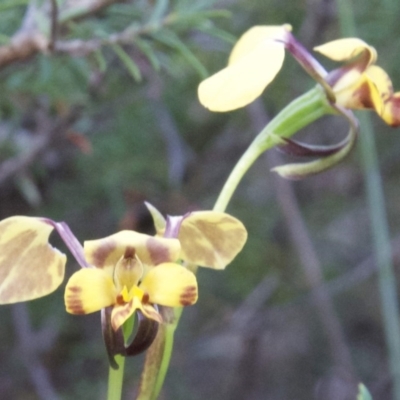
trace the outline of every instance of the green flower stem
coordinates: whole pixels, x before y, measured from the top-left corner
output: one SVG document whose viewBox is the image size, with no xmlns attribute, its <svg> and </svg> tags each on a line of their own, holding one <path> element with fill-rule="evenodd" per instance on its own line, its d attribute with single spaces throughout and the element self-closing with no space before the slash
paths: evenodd
<svg viewBox="0 0 400 400">
<path fill-rule="evenodd" d="M 166 329 L 164 349 L 159 371 L 154 387 L 154 391 L 150 400 L 156 400 L 162 388 L 169 365 L 171 356 L 172 354 L 174 338 L 174 334 L 179 322 L 183 309 L 182 307 L 174 308 L 174 318 L 173 322 L 166 325 Z"/>
<path fill-rule="evenodd" d="M 361 144 L 361 150 L 363 170 L 367 193 L 367 197 L 371 222 L 374 247 L 378 269 L 378 277 L 379 289 L 382 307 L 382 314 L 388 351 L 389 363 L 393 381 L 393 399 L 400 400 L 400 325 L 397 286 L 393 265 L 389 230 L 382 181 L 379 169 L 378 157 L 374 138 L 374 134 L 370 117 L 364 113 L 360 116 Z M 356 36 L 356 25 L 351 2 L 344 0 L 337 0 L 340 26 L 343 36 Z"/>
<path fill-rule="evenodd" d="M 121 355 L 116 355 L 115 360 L 118 365 L 118 369 L 109 368 L 108 389 L 107 400 L 119 400 L 121 399 L 124 375 L 125 357 Z M 133 315 L 126 321 L 122 327 L 125 343 L 126 345 L 129 340 L 132 334 L 135 322 L 135 316 Z"/>
<path fill-rule="evenodd" d="M 282 143 L 280 137 L 288 138 L 304 127 L 326 114 L 332 114 L 337 112 L 328 104 L 325 93 L 319 85 L 312 89 L 296 99 L 287 106 L 273 119 L 265 127 L 254 140 L 242 156 L 232 171 L 225 184 L 214 206 L 214 211 L 224 212 L 232 196 L 244 175 L 262 153 L 271 148 Z"/>
<path fill-rule="evenodd" d="M 110 367 L 109 368 L 108 389 L 107 400 L 120 400 L 121 398 L 123 382 L 124 373 L 125 357 L 120 355 L 115 356 L 115 360 L 120 368 L 116 370 Z"/>
<path fill-rule="evenodd" d="M 393 383 L 393 399 L 400 400 L 400 327 L 398 297 L 396 279 L 393 266 L 392 257 L 392 252 L 390 244 L 390 237 L 381 177 L 379 170 L 378 160 L 373 131 L 370 118 L 364 114 L 359 116 L 362 135 L 361 140 L 361 152 L 367 193 L 367 197 L 371 222 L 373 228 L 372 235 L 378 270 L 378 277 L 379 291 L 382 307 L 382 314 L 385 334 L 388 351 L 389 362 Z"/>
<path fill-rule="evenodd" d="M 136 400 L 156 400 L 162 388 L 169 365 L 173 347 L 174 334 L 182 313 L 182 307 L 178 307 L 173 309 L 165 308 L 162 314 L 165 322 L 160 325 L 158 334 L 155 340 L 147 351 L 146 355 L 144 368 L 141 377 L 139 394 Z"/>
<path fill-rule="evenodd" d="M 214 207 L 214 211 L 224 211 L 241 180 L 246 172 L 263 152 L 277 145 L 282 144 L 281 137 L 288 138 L 307 125 L 324 115 L 336 113 L 327 100 L 325 92 L 319 85 L 312 89 L 296 99 L 286 107 L 262 130 L 242 156 L 232 171 L 221 192 Z M 169 366 L 173 345 L 174 334 L 182 312 L 182 308 L 174 308 L 175 318 L 171 323 L 167 324 L 162 337 L 155 340 L 165 341 L 160 348 L 163 356 L 159 359 L 154 355 L 149 355 L 151 347 L 148 352 L 142 377 L 141 391 L 137 400 L 156 400 L 162 387 Z M 157 376 L 150 377 L 153 372 Z"/>
</svg>

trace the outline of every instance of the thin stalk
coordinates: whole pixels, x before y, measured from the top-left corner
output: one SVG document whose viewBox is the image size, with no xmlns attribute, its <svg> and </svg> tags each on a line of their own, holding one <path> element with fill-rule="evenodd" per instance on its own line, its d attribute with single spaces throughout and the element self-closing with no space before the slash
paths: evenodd
<svg viewBox="0 0 400 400">
<path fill-rule="evenodd" d="M 107 400 L 119 400 L 121 399 L 123 384 L 124 374 L 125 358 L 127 357 L 120 355 L 115 355 L 114 358 L 118 366 L 118 369 L 113 369 L 110 365 L 109 370 L 108 387 L 108 391 Z M 135 322 L 135 317 L 131 316 L 122 326 L 125 344 L 129 341 L 132 334 Z"/>
<path fill-rule="evenodd" d="M 124 373 L 125 357 L 120 355 L 115 355 L 115 361 L 117 362 L 119 369 L 114 369 L 110 367 L 109 368 L 108 389 L 107 400 L 121 400 L 123 381 Z"/>
<path fill-rule="evenodd" d="M 383 190 L 373 130 L 370 119 L 368 115 L 360 115 L 361 141 L 361 148 L 362 162 L 366 184 L 367 196 L 371 222 L 374 247 L 378 271 L 378 280 L 380 297 L 381 301 L 385 335 L 388 349 L 388 354 L 393 383 L 393 396 L 395 400 L 400 400 L 400 325 L 397 287 L 393 264 L 389 230 Z"/>
<path fill-rule="evenodd" d="M 373 130 L 369 115 L 363 114 L 360 118 L 361 138 L 360 143 L 363 169 L 366 185 L 368 203 L 371 221 L 373 239 L 377 262 L 379 290 L 382 306 L 383 319 L 391 373 L 393 380 L 393 396 L 395 400 L 400 400 L 400 327 L 398 297 L 390 244 L 390 238 L 385 203 L 383 188 Z M 356 26 L 351 3 L 347 0 L 337 0 L 340 22 L 343 35 L 350 36 L 356 36 Z"/>
<path fill-rule="evenodd" d="M 156 400 L 162 388 L 169 365 L 170 359 L 172 354 L 174 339 L 174 334 L 182 314 L 183 308 L 179 307 L 174 309 L 174 321 L 166 326 L 166 332 L 163 357 L 160 366 L 159 373 L 156 380 L 153 394 L 150 400 Z"/>
</svg>

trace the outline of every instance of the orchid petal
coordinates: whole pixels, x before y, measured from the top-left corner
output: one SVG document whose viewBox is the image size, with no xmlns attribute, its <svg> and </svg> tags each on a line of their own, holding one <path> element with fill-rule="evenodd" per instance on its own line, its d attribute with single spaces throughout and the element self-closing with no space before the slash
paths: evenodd
<svg viewBox="0 0 400 400">
<path fill-rule="evenodd" d="M 66 286 L 64 299 L 67 312 L 78 315 L 91 313 L 102 309 L 111 305 L 115 304 L 116 300 L 117 294 L 114 284 L 110 276 L 103 270 L 92 268 L 84 268 L 74 273 L 70 278 Z"/>
<path fill-rule="evenodd" d="M 333 145 L 313 145 L 300 142 L 292 139 L 284 138 L 280 138 L 285 144 L 277 147 L 277 149 L 286 154 L 294 156 L 303 157 L 322 157 L 331 155 L 336 153 L 340 150 L 347 145 L 348 140 L 346 139 L 343 141 Z"/>
<path fill-rule="evenodd" d="M 274 171 L 284 178 L 297 180 L 312 175 L 319 173 L 328 169 L 340 162 L 348 155 L 355 145 L 358 134 L 359 127 L 357 122 L 352 113 L 339 106 L 335 106 L 338 112 L 344 116 L 350 122 L 350 130 L 346 139 L 341 144 L 337 151 L 333 154 L 311 162 L 289 164 L 273 168 L 272 171 Z"/>
<path fill-rule="evenodd" d="M 375 109 L 378 114 L 382 114 L 384 105 L 380 94 L 377 87 L 371 79 L 364 73 L 351 85 L 340 91 L 335 92 L 336 94 L 336 104 L 349 109 Z"/>
<path fill-rule="evenodd" d="M 162 317 L 152 306 L 148 304 L 144 305 L 139 298 L 135 296 L 129 302 L 122 305 L 116 305 L 113 309 L 111 315 L 111 323 L 114 331 L 118 330 L 136 310 L 140 310 L 146 317 L 154 320 L 160 323 L 162 322 Z"/>
<path fill-rule="evenodd" d="M 384 109 L 381 115 L 382 119 L 388 124 L 393 127 L 395 127 L 400 126 L 400 92 L 396 92 L 389 100 L 385 102 L 384 107 Z"/>
<path fill-rule="evenodd" d="M 373 82 L 377 89 L 383 101 L 387 100 L 392 96 L 393 92 L 393 86 L 390 78 L 386 72 L 380 67 L 375 65 L 371 65 L 365 72 L 366 76 Z"/>
<path fill-rule="evenodd" d="M 0 304 L 20 302 L 35 299 L 46 295 L 54 291 L 61 283 L 63 279 L 66 261 L 66 256 L 50 245 L 47 239 L 54 228 L 39 218 L 20 216 L 14 216 L 0 222 Z"/>
<path fill-rule="evenodd" d="M 217 269 L 224 269 L 235 257 L 242 249 L 247 239 L 247 231 L 241 222 L 237 219 L 225 213 L 210 211 L 201 211 L 192 213 L 183 220 L 179 234 L 179 238 L 182 248 L 181 258 L 186 261 L 197 265 Z"/>
<path fill-rule="evenodd" d="M 84 242 L 84 250 L 86 258 L 89 262 L 98 268 L 103 268 L 112 276 L 114 267 L 120 258 L 126 254 L 126 252 L 132 253 L 137 256 L 144 266 L 153 266 L 163 262 L 174 261 L 179 257 L 180 249 L 180 245 L 178 239 L 169 239 L 151 236 L 131 231 L 122 231 L 102 239 L 87 241 Z"/>
<path fill-rule="evenodd" d="M 400 125 L 400 92 L 393 94 L 393 86 L 391 81 L 389 77 L 385 71 L 381 68 L 375 65 L 369 67 L 365 73 L 368 78 L 375 85 L 381 99 L 382 103 L 382 108 L 374 107 L 378 113 L 385 122 L 391 126 L 395 127 Z"/>
<path fill-rule="evenodd" d="M 341 67 L 330 72 L 326 78 L 327 83 L 333 87 L 335 94 L 352 86 L 359 79 L 369 66 L 375 62 L 377 58 L 376 50 L 365 42 L 357 38 L 346 38 L 333 41 L 320 46 L 315 47 L 314 50 L 336 61 L 344 61 L 351 60 L 349 63 Z"/>
<path fill-rule="evenodd" d="M 149 302 L 171 307 L 186 306 L 194 304 L 197 300 L 198 295 L 197 290 L 197 282 L 194 274 L 179 264 L 171 263 L 164 263 L 151 270 L 145 277 L 140 287 L 143 291 L 149 295 Z"/>
<path fill-rule="evenodd" d="M 135 310 L 141 306 L 140 300 L 135 297 L 127 303 L 120 305 L 115 305 L 112 310 L 111 317 L 111 324 L 114 331 L 116 331 L 122 326 L 135 311 Z"/>
<path fill-rule="evenodd" d="M 158 209 L 156 209 L 153 205 L 148 202 L 145 202 L 145 205 L 150 213 L 152 217 L 156 231 L 156 232 L 158 236 L 162 236 L 166 226 L 166 221 L 165 219 Z"/>
<path fill-rule="evenodd" d="M 125 351 L 126 356 L 134 356 L 141 353 L 145 351 L 149 348 L 156 338 L 159 326 L 159 322 L 152 319 L 146 318 L 140 313 L 138 313 L 139 325 L 135 336 L 131 343 L 126 346 Z"/>
<path fill-rule="evenodd" d="M 291 26 L 287 24 L 283 25 L 277 26 L 255 26 L 246 31 L 238 40 L 233 48 L 229 57 L 228 66 L 233 64 L 241 59 L 246 58 L 248 54 L 255 50 L 267 40 L 271 40 L 284 42 L 286 38 L 287 33 L 291 31 Z"/>
<path fill-rule="evenodd" d="M 198 90 L 199 102 L 212 111 L 223 112 L 237 109 L 250 103 L 260 96 L 269 83 L 273 80 L 281 68 L 284 60 L 285 51 L 283 42 L 279 42 L 274 39 L 281 39 L 287 30 L 283 27 L 268 27 L 258 26 L 252 28 L 241 37 L 233 49 L 231 55 L 228 66 L 200 83 Z"/>
<path fill-rule="evenodd" d="M 369 64 L 374 63 L 377 59 L 377 53 L 375 49 L 362 40 L 357 38 L 344 38 L 329 42 L 319 46 L 314 47 L 314 51 L 318 52 L 323 55 L 335 61 L 346 61 L 351 59 L 359 55 L 363 52 L 367 52 L 369 56 Z"/>
</svg>

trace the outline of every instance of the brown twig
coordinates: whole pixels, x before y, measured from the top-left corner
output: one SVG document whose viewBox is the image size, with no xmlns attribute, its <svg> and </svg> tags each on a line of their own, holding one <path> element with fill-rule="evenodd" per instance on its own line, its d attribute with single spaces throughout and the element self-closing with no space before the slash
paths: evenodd
<svg viewBox="0 0 400 400">
<path fill-rule="evenodd" d="M 47 37 L 38 29 L 36 21 L 36 15 L 39 10 L 33 1 L 28 6 L 25 15 L 24 20 L 19 29 L 11 38 L 8 44 L 0 46 L 0 69 L 15 62 L 24 61 L 39 53 L 45 53 L 55 48 L 57 43 L 56 38 L 58 28 L 70 21 L 88 17 L 97 13 L 103 9 L 120 0 L 94 0 L 83 7 L 79 6 L 64 11 L 60 14 L 58 11 L 56 0 L 51 0 L 50 17 L 51 22 L 50 37 Z M 76 45 L 75 40 L 68 44 L 63 47 L 75 49 Z M 80 44 L 84 48 L 90 48 L 90 41 L 86 44 Z"/>
<path fill-rule="evenodd" d="M 58 9 L 57 0 L 51 0 L 51 9 L 50 16 L 51 20 L 50 39 L 48 46 L 49 51 L 53 51 L 57 39 L 58 29 Z"/>
<path fill-rule="evenodd" d="M 34 137 L 28 151 L 23 152 L 15 157 L 8 159 L 0 164 L 0 185 L 2 185 L 5 181 L 28 168 L 32 163 L 38 159 L 47 148 L 52 144 L 56 137 L 62 136 L 77 117 L 77 113 L 75 109 L 66 116 L 54 122 L 50 121 L 46 116 L 42 115 L 40 116 L 38 126 L 38 132 Z"/>
</svg>

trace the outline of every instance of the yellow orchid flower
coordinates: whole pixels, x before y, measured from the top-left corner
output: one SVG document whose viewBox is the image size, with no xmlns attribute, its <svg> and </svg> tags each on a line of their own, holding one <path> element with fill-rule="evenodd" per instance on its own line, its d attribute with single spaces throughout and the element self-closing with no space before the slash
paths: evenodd
<svg viewBox="0 0 400 400">
<path fill-rule="evenodd" d="M 233 110 L 249 104 L 257 98 L 274 78 L 281 68 L 284 60 L 284 49 L 288 50 L 310 75 L 324 88 L 330 103 L 349 109 L 373 109 L 388 124 L 392 126 L 400 126 L 400 92 L 394 93 L 391 80 L 383 69 L 375 65 L 377 58 L 376 50 L 360 39 L 354 38 L 339 39 L 314 48 L 314 50 L 335 61 L 350 61 L 349 63 L 328 73 L 319 63 L 291 34 L 289 25 L 280 26 L 256 26 L 251 28 L 243 34 L 233 48 L 228 61 L 228 66 L 200 83 L 198 90 L 199 102 L 211 110 L 221 112 Z"/>
<path fill-rule="evenodd" d="M 102 239 L 86 241 L 83 248 L 66 223 L 38 217 L 14 216 L 0 222 L 0 304 L 13 303 L 35 299 L 49 294 L 61 284 L 64 276 L 66 256 L 50 245 L 48 240 L 52 230 L 56 230 L 82 269 L 72 274 L 66 286 L 64 298 L 67 312 L 78 315 L 101 311 L 103 335 L 111 367 L 118 368 L 114 355 L 131 356 L 144 351 L 152 344 L 162 319 L 156 305 L 176 307 L 193 305 L 197 300 L 198 294 L 197 281 L 194 274 L 180 262 L 217 269 L 224 269 L 241 250 L 247 240 L 247 233 L 242 223 L 228 214 L 210 211 L 201 211 L 189 213 L 183 216 L 165 218 L 152 206 L 146 203 L 154 219 L 157 235 L 151 236 L 132 231 L 122 231 Z M 125 344 L 121 326 L 138 310 L 139 325 L 135 336 L 130 344 Z"/>
<path fill-rule="evenodd" d="M 197 299 L 197 282 L 194 274 L 179 264 L 173 263 L 178 259 L 180 252 L 180 245 L 179 240 L 172 238 L 164 238 L 154 237 L 132 231 L 123 231 L 102 239 L 84 242 L 84 252 L 87 262 L 96 268 L 84 268 L 72 275 L 67 284 L 65 291 L 65 302 L 67 312 L 78 315 L 91 313 L 112 305 L 111 324 L 115 332 L 137 310 L 141 311 L 144 316 L 162 323 L 162 318 L 152 304 L 156 304 L 173 307 L 190 305 L 195 303 Z"/>
<path fill-rule="evenodd" d="M 4 304 L 30 300 L 49 294 L 57 288 L 63 280 L 66 257 L 47 242 L 50 234 L 54 227 L 82 268 L 71 276 L 65 289 L 65 301 L 67 312 L 74 314 L 87 314 L 112 306 L 111 325 L 115 332 L 137 309 L 147 318 L 161 323 L 162 319 L 154 304 L 174 307 L 194 304 L 197 299 L 197 282 L 194 274 L 180 264 L 180 260 L 193 264 L 221 270 L 229 264 L 242 248 L 247 238 L 247 233 L 242 223 L 228 214 L 210 211 L 192 212 L 180 217 L 169 217 L 165 221 L 153 207 L 149 207 L 160 235 L 151 236 L 132 231 L 123 231 L 102 239 L 86 241 L 83 248 L 65 223 L 43 218 L 16 216 L 0 221 L 0 303 Z"/>
<path fill-rule="evenodd" d="M 349 109 L 373 109 L 388 125 L 395 126 L 400 126 L 400 92 L 394 93 L 393 86 L 389 77 L 383 69 L 375 65 L 377 58 L 376 50 L 360 39 L 354 38 L 345 38 L 329 42 L 321 46 L 317 46 L 314 50 L 335 61 L 346 61 L 354 59 L 354 61 L 329 73 L 325 79 L 332 88 L 336 97 L 336 104 L 337 104 Z"/>
</svg>

